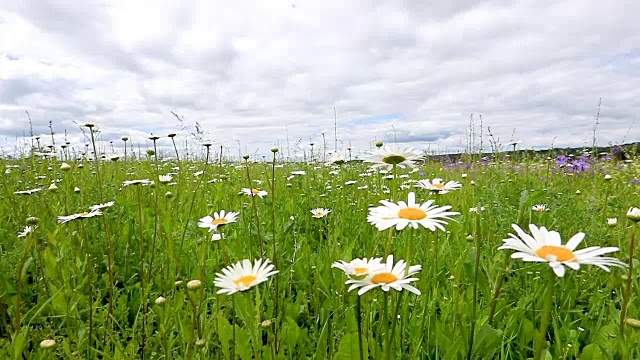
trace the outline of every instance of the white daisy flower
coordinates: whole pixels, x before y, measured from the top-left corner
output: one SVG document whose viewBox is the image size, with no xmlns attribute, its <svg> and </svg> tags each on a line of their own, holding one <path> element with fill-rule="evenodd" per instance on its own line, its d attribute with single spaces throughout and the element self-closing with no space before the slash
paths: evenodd
<svg viewBox="0 0 640 360">
<path fill-rule="evenodd" d="M 34 231 L 37 227 L 38 226 L 25 226 L 24 230 L 22 232 L 18 233 L 17 237 L 20 238 L 25 237 L 30 233 Z"/>
<path fill-rule="evenodd" d="M 220 233 L 214 232 L 211 237 L 211 241 L 219 241 L 225 239 L 225 235 L 224 233 Z"/>
<path fill-rule="evenodd" d="M 373 288 L 380 287 L 383 291 L 388 292 L 391 288 L 400 291 L 405 289 L 417 295 L 422 293 L 409 283 L 420 279 L 411 276 L 421 271 L 421 265 L 410 266 L 407 271 L 407 265 L 404 260 L 400 260 L 394 265 L 393 255 L 389 255 L 386 262 L 379 268 L 373 271 L 361 279 L 353 278 L 348 279 L 344 284 L 351 284 L 348 290 L 349 291 L 359 288 L 358 295 L 361 295 Z"/>
<path fill-rule="evenodd" d="M 540 212 L 546 212 L 550 210 L 546 204 L 539 204 L 535 205 L 531 208 L 533 211 Z"/>
<path fill-rule="evenodd" d="M 420 225 L 436 232 L 436 228 L 445 231 L 446 220 L 453 220 L 449 217 L 460 213 L 456 212 L 451 212 L 447 211 L 452 207 L 448 205 L 441 207 L 436 205 L 432 205 L 434 201 L 430 200 L 420 205 L 415 202 L 415 193 L 411 192 L 408 195 L 408 202 L 401 201 L 396 204 L 385 200 L 381 200 L 382 206 L 374 207 L 370 207 L 367 221 L 381 231 L 395 226 L 397 230 L 401 230 L 409 225 L 416 230 Z"/>
<path fill-rule="evenodd" d="M 159 175 L 159 182 L 163 184 L 167 184 L 167 183 L 171 182 L 172 178 L 172 175 L 168 174 L 166 175 Z"/>
<path fill-rule="evenodd" d="M 26 190 L 16 191 L 12 194 L 23 195 L 30 195 L 37 192 L 43 190 L 40 188 L 33 188 L 35 189 Z"/>
<path fill-rule="evenodd" d="M 297 171 L 293 171 L 292 170 L 291 175 L 298 176 L 306 175 L 306 171 L 300 170 L 295 170 Z"/>
<path fill-rule="evenodd" d="M 526 234 L 518 225 L 511 225 L 518 235 L 510 234 L 510 238 L 503 240 L 504 244 L 498 248 L 499 250 L 508 249 L 518 251 L 511 255 L 512 258 L 530 262 L 547 262 L 557 276 L 562 277 L 565 273 L 564 265 L 578 271 L 581 264 L 595 265 L 608 272 L 610 266 L 626 267 L 626 264 L 615 258 L 601 256 L 619 250 L 617 247 L 602 247 L 594 246 L 575 251 L 576 248 L 584 238 L 585 234 L 580 232 L 571 237 L 566 244 L 562 246 L 560 233 L 553 231 L 549 231 L 544 227 L 539 228 L 532 224 L 528 225 L 532 235 Z"/>
<path fill-rule="evenodd" d="M 617 218 L 613 217 L 615 218 L 607 218 L 607 225 L 611 227 L 615 227 L 616 226 L 618 222 Z"/>
<path fill-rule="evenodd" d="M 226 294 L 230 295 L 240 291 L 246 291 L 252 287 L 264 282 L 271 276 L 278 273 L 280 271 L 273 270 L 274 266 L 269 259 L 258 259 L 253 266 L 250 260 L 246 259 L 242 261 L 222 269 L 222 273 L 217 273 L 214 282 L 214 286 L 221 288 L 216 294 Z"/>
<path fill-rule="evenodd" d="M 96 211 L 78 213 L 65 216 L 58 216 L 58 223 L 61 224 L 66 223 L 73 220 L 84 218 L 90 218 L 96 216 L 102 215 L 102 212 L 96 210 Z"/>
<path fill-rule="evenodd" d="M 346 181 L 345 184 L 346 185 L 352 185 L 356 183 L 358 181 L 354 180 L 348 180 L 350 181 Z"/>
<path fill-rule="evenodd" d="M 366 276 L 371 273 L 379 270 L 385 266 L 381 262 L 383 258 L 370 258 L 372 259 L 364 258 L 357 258 L 349 262 L 341 260 L 333 263 L 331 267 L 340 269 L 348 276 L 353 279 L 362 279 Z"/>
<path fill-rule="evenodd" d="M 91 211 L 95 211 L 110 207 L 114 205 L 115 203 L 115 201 L 111 201 L 106 203 L 93 205 L 89 208 Z"/>
<path fill-rule="evenodd" d="M 132 185 L 148 185 L 152 183 L 153 182 L 148 179 L 144 179 L 140 180 L 127 180 L 123 182 L 122 186 L 124 187 Z"/>
<path fill-rule="evenodd" d="M 373 168 L 382 167 L 392 168 L 394 164 L 402 168 L 409 167 L 414 167 L 414 161 L 418 161 L 423 159 L 423 155 L 415 149 L 410 147 L 401 149 L 392 145 L 386 145 L 375 150 L 369 155 L 364 158 L 363 161 L 369 163 L 374 163 Z"/>
<path fill-rule="evenodd" d="M 478 207 L 473 207 L 468 210 L 471 212 L 478 212 Z M 480 206 L 480 211 L 484 211 L 487 209 L 484 206 Z"/>
<path fill-rule="evenodd" d="M 237 194 L 243 194 L 249 196 L 257 196 L 261 198 L 263 198 L 269 194 L 265 191 L 258 188 L 251 189 L 247 188 L 242 188 L 240 192 Z"/>
<path fill-rule="evenodd" d="M 331 210 L 323 208 L 316 208 L 309 211 L 314 215 L 311 215 L 315 218 L 322 218 L 326 216 L 330 213 L 331 213 Z"/>
<path fill-rule="evenodd" d="M 221 210 L 219 213 L 217 212 L 214 213 L 214 218 L 209 215 L 204 217 L 199 220 L 198 227 L 203 228 L 208 228 L 209 232 L 213 231 L 217 231 L 218 227 L 231 223 L 237 222 L 237 220 L 239 213 L 237 212 L 229 212 L 225 214 L 225 210 Z"/>
<path fill-rule="evenodd" d="M 453 190 L 457 190 L 462 188 L 462 184 L 456 181 L 452 180 L 444 183 L 441 178 L 435 178 L 431 181 L 428 179 L 420 180 L 416 182 L 416 187 L 428 190 L 437 192 L 440 194 L 445 194 Z"/>
</svg>

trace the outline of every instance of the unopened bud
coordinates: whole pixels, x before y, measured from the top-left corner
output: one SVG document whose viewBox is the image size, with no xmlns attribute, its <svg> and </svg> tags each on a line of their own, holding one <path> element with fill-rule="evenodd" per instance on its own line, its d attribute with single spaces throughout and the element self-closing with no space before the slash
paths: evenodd
<svg viewBox="0 0 640 360">
<path fill-rule="evenodd" d="M 383 146 L 384 145 L 383 141 L 376 141 L 375 144 L 376 147 L 379 148 Z"/>
<path fill-rule="evenodd" d="M 159 297 L 155 299 L 155 304 L 159 306 L 163 306 L 166 302 L 166 298 L 162 297 L 164 296 L 159 296 Z"/>
<path fill-rule="evenodd" d="M 26 219 L 26 223 L 30 225 L 35 225 L 39 223 L 39 218 L 37 217 L 29 217 Z"/>
<path fill-rule="evenodd" d="M 68 163 L 64 162 L 60 165 L 60 170 L 65 171 L 65 172 L 70 170 L 71 168 L 71 167 Z"/>
<path fill-rule="evenodd" d="M 54 347 L 56 345 L 56 341 L 53 339 L 46 339 L 42 341 L 41 340 L 40 346 L 41 348 L 46 349 Z"/>
<path fill-rule="evenodd" d="M 245 160 L 248 160 L 249 158 L 249 154 L 245 154 L 241 157 Z"/>
<path fill-rule="evenodd" d="M 276 147 L 272 147 L 271 150 L 272 153 L 276 153 L 280 150 Z"/>
<path fill-rule="evenodd" d="M 187 288 L 191 290 L 195 290 L 200 288 L 202 286 L 202 282 L 201 281 L 196 279 L 197 280 L 192 280 L 187 283 Z"/>
</svg>

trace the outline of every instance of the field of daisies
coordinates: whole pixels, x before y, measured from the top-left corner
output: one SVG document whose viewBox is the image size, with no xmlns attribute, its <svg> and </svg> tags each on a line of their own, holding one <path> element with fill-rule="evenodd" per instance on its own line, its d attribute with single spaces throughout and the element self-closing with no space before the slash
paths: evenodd
<svg viewBox="0 0 640 360">
<path fill-rule="evenodd" d="M 4 173 L 0 185 L 0 359 L 584 359 L 640 359 L 640 311 L 636 235 L 640 213 L 640 171 L 633 148 L 621 153 L 557 152 L 542 156 L 531 154 L 464 155 L 453 160 L 425 158 L 421 150 L 378 144 L 361 163 L 334 157 L 324 162 L 287 162 L 276 147 L 266 159 L 246 156 L 234 162 L 219 161 L 211 144 L 202 145 L 203 159 L 161 158 L 152 150 L 144 161 L 128 158 L 72 159 L 66 154 L 37 153 L 21 160 L 0 160 Z M 153 137 L 154 145 L 171 139 Z"/>
</svg>

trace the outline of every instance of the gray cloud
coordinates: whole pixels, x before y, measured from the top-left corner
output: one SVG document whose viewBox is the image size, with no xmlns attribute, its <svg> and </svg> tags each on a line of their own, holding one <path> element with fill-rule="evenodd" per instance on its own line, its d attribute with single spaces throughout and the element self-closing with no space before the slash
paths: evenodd
<svg viewBox="0 0 640 360">
<path fill-rule="evenodd" d="M 483 114 L 483 124 L 504 142 L 522 138 L 522 147 L 570 146 L 590 145 L 599 97 L 602 102 L 597 138 L 600 144 L 640 139 L 640 130 L 632 125 L 640 112 L 640 99 L 635 95 L 640 85 L 640 34 L 635 30 L 640 3 L 632 0 L 619 1 L 604 7 L 593 1 L 453 1 L 434 4 L 413 0 L 375 5 L 365 1 L 265 2 L 243 1 L 221 4 L 198 0 L 182 2 L 160 1 L 151 9 L 125 0 L 56 2 L 30 0 L 0 5 L 0 33 L 13 35 L 0 42 L 0 134 L 0 138 L 11 139 L 25 132 L 24 109 L 29 111 L 39 132 L 52 120 L 59 133 L 65 130 L 82 148 L 84 141 L 76 123 L 93 122 L 100 124 L 102 142 L 118 141 L 122 135 L 138 136 L 142 144 L 150 132 L 161 134 L 179 130 L 171 110 L 183 115 L 191 127 L 197 120 L 212 138 L 233 147 L 239 139 L 241 146 L 266 152 L 271 145 L 288 141 L 293 148 L 298 140 L 319 142 L 318 132 L 333 127 L 333 107 L 337 107 L 339 143 L 365 149 L 377 138 L 419 146 L 454 151 L 465 149 L 470 114 Z M 179 136 L 189 138 L 185 130 Z"/>
</svg>

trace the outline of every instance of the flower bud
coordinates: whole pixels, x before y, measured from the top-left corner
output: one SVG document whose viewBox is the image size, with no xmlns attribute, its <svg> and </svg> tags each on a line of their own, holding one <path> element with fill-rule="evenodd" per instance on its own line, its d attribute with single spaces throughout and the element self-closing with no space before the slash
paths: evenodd
<svg viewBox="0 0 640 360">
<path fill-rule="evenodd" d="M 636 222 L 640 221 L 640 209 L 635 207 L 632 207 L 631 209 L 630 207 L 626 215 L 629 220 Z"/>
<path fill-rule="evenodd" d="M 612 178 L 612 176 L 608 174 L 607 173 L 604 177 L 604 180 L 607 181 L 611 180 Z"/>
<path fill-rule="evenodd" d="M 206 344 L 206 340 L 204 339 L 198 339 L 197 341 L 196 339 L 195 346 L 198 347 L 204 347 Z"/>
<path fill-rule="evenodd" d="M 57 192 L 58 188 L 55 184 L 56 183 L 51 183 L 51 184 L 48 188 L 49 191 L 52 192 Z"/>
<path fill-rule="evenodd" d="M 272 320 L 268 319 L 261 322 L 261 327 L 264 328 L 268 328 L 272 326 L 273 322 Z"/>
<path fill-rule="evenodd" d="M 75 193 L 78 194 L 82 191 L 81 190 L 79 187 L 75 187 L 74 190 Z"/>
<path fill-rule="evenodd" d="M 155 150 L 151 148 L 148 148 L 146 151 L 147 155 L 151 156 L 155 154 Z"/>
<path fill-rule="evenodd" d="M 68 163 L 64 162 L 60 165 L 60 170 L 65 171 L 65 172 L 70 170 L 71 168 L 71 167 Z"/>
<path fill-rule="evenodd" d="M 271 150 L 272 153 L 276 153 L 280 150 L 276 147 L 272 147 Z"/>
<path fill-rule="evenodd" d="M 626 325 L 631 326 L 631 327 L 640 329 L 640 320 L 632 318 L 626 318 L 624 321 Z"/>
<path fill-rule="evenodd" d="M 607 218 L 607 225 L 611 227 L 615 227 L 617 224 L 617 218 Z"/>
<path fill-rule="evenodd" d="M 171 199 L 175 196 L 174 195 L 171 191 L 167 191 L 165 194 L 165 196 L 167 199 Z"/>
<path fill-rule="evenodd" d="M 56 341 L 53 339 L 46 339 L 42 341 L 41 340 L 40 346 L 41 348 L 46 349 L 54 347 L 56 345 Z"/>
<path fill-rule="evenodd" d="M 462 173 L 464 174 L 461 174 L 462 179 L 463 178 L 467 178 L 468 174 L 466 173 Z"/>
<path fill-rule="evenodd" d="M 125 136 L 124 136 L 120 139 L 125 142 L 129 140 L 129 138 Z"/>
<path fill-rule="evenodd" d="M 82 168 L 85 166 L 83 164 L 79 164 L 78 163 L 77 168 Z"/>
<path fill-rule="evenodd" d="M 190 290 L 194 290 L 198 289 L 202 286 L 202 282 L 201 281 L 196 279 L 197 280 L 192 280 L 187 283 L 187 288 Z"/>
<path fill-rule="evenodd" d="M 155 299 L 155 304 L 159 306 L 163 306 L 166 302 L 166 298 L 162 297 L 164 296 L 159 296 L 159 297 Z"/>
<path fill-rule="evenodd" d="M 379 148 L 383 146 L 384 145 L 383 141 L 376 141 L 375 144 L 376 147 Z"/>
<path fill-rule="evenodd" d="M 26 223 L 30 225 L 35 225 L 39 223 L 39 218 L 37 217 L 29 217 L 26 219 Z"/>
<path fill-rule="evenodd" d="M 249 158 L 249 154 L 245 154 L 241 157 L 245 160 L 248 160 Z"/>
</svg>

